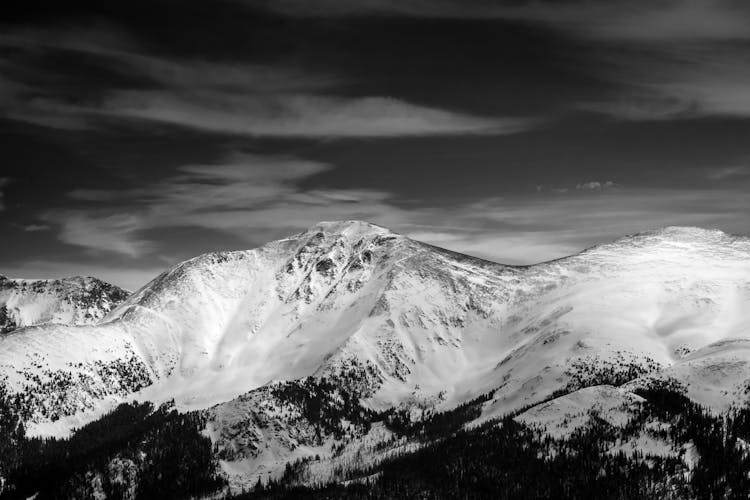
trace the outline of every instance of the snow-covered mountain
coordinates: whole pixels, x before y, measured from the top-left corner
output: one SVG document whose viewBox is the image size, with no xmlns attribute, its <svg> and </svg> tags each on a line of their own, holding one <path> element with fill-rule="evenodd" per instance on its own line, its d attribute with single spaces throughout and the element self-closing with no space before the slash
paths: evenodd
<svg viewBox="0 0 750 500">
<path fill-rule="evenodd" d="M 16 397 L 33 433 L 64 432 L 123 400 L 175 401 L 181 409 L 206 409 L 207 428 L 227 474 L 236 485 L 253 482 L 259 473 L 278 473 L 288 461 L 312 455 L 329 456 L 332 462 L 361 446 L 387 439 L 388 432 L 370 418 L 390 409 L 418 415 L 452 408 L 483 395 L 478 423 L 532 407 L 519 418 L 541 422 L 552 418 L 534 405 L 566 397 L 547 408 L 566 408 L 594 401 L 607 408 L 638 400 L 628 390 L 657 379 L 679 380 L 692 399 L 722 409 L 747 399 L 750 364 L 750 239 L 697 228 L 671 228 L 630 236 L 556 261 L 521 267 L 500 265 L 430 246 L 361 221 L 321 223 L 298 235 L 253 250 L 206 254 L 173 267 L 133 294 L 97 325 L 71 326 L 49 325 L 22 328 L 0 339 L 0 365 L 7 390 Z"/>
<path fill-rule="evenodd" d="M 91 277 L 75 277 L 47 280 L 11 279 L 0 275 L 0 333 L 7 333 L 17 328 L 48 323 L 76 325 L 93 324 L 99 321 L 127 297 L 128 292 L 118 287 Z"/>
</svg>

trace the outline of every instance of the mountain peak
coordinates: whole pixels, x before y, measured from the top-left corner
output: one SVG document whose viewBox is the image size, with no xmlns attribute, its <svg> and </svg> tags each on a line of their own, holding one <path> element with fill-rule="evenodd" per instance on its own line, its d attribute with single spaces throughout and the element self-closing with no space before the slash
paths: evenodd
<svg viewBox="0 0 750 500">
<path fill-rule="evenodd" d="M 333 221 L 321 221 L 309 228 L 305 233 L 313 233 L 320 232 L 336 234 L 340 234 L 348 236 L 362 236 L 370 234 L 393 234 L 391 230 L 375 224 L 359 220 L 335 220 Z"/>
</svg>

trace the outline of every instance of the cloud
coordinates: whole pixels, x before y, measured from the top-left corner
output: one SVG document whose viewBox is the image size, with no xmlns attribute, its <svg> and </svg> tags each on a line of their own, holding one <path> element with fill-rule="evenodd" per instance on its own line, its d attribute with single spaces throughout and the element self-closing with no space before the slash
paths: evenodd
<svg viewBox="0 0 750 500">
<path fill-rule="evenodd" d="M 363 189 L 300 189 L 297 184 L 312 176 L 330 169 L 329 165 L 282 156 L 258 156 L 238 153 L 229 155 L 223 163 L 212 165 L 187 165 L 179 168 L 176 174 L 151 185 L 127 190 L 75 190 L 68 193 L 71 200 L 87 202 L 87 209 L 50 212 L 44 216 L 44 220 L 60 227 L 59 239 L 65 243 L 87 248 L 91 252 L 113 252 L 127 257 L 136 258 L 159 253 L 158 245 L 144 235 L 159 228 L 192 227 L 223 231 L 244 238 L 249 242 L 263 242 L 288 235 L 321 220 L 348 218 L 376 219 L 389 224 L 397 224 L 404 212 L 391 205 L 389 193 Z"/>
<path fill-rule="evenodd" d="M 742 50 L 728 52 L 719 57 L 703 54 L 690 60 L 674 71 L 668 82 L 649 85 L 654 91 L 690 104 L 692 115 L 718 115 L 732 117 L 750 117 L 750 68 L 747 63 L 750 52 L 746 49 Z"/>
<path fill-rule="evenodd" d="M 579 183 L 572 187 L 564 186 L 549 186 L 541 184 L 535 186 L 536 192 L 540 193 L 547 192 L 558 194 L 564 194 L 574 191 L 607 191 L 621 188 L 622 186 L 612 181 L 588 181 Z"/>
<path fill-rule="evenodd" d="M 697 105 L 683 96 L 669 95 L 663 90 L 651 89 L 644 89 L 636 91 L 628 89 L 611 101 L 593 102 L 583 102 L 575 105 L 579 109 L 611 116 L 621 120 L 630 121 L 661 121 L 695 117 Z"/>
<path fill-rule="evenodd" d="M 750 50 L 746 43 L 702 44 L 653 46 L 648 49 L 611 54 L 600 59 L 599 77 L 616 85 L 617 89 L 609 100 L 594 102 L 582 102 L 575 105 L 580 109 L 606 114 L 618 119 L 635 121 L 692 119 L 706 117 L 746 118 L 750 116 L 750 94 L 746 91 L 750 86 L 750 67 L 747 63 L 750 57 Z"/>
<path fill-rule="evenodd" d="M 599 191 L 617 188 L 620 186 L 612 181 L 606 181 L 602 182 L 598 181 L 588 181 L 576 185 L 576 190 L 583 191 Z"/>
<path fill-rule="evenodd" d="M 125 89 L 114 84 L 88 93 L 60 94 L 58 84 L 53 91 L 39 83 L 59 77 L 26 62 L 21 56 L 0 58 L 0 67 L 7 69 L 6 74 L 33 75 L 25 80 L 0 79 L 0 89 L 6 91 L 0 101 L 0 109 L 6 117 L 46 127 L 74 130 L 100 128 L 103 119 L 132 123 L 150 123 L 184 127 L 214 133 L 261 137 L 313 138 L 380 137 L 514 133 L 529 128 L 533 121 L 515 118 L 485 117 L 408 102 L 395 96 L 361 95 L 341 95 L 340 89 L 356 82 L 336 76 L 279 64 L 219 63 L 196 59 L 157 57 L 137 52 L 138 48 L 125 37 L 104 36 L 98 31 L 84 31 L 80 37 L 72 37 L 65 31 L 36 31 L 0 35 L 0 46 L 10 47 L 30 58 L 63 52 L 79 53 L 108 71 L 119 73 L 122 81 L 137 79 L 148 83 Z"/>
<path fill-rule="evenodd" d="M 750 58 L 750 3 L 742 0 L 609 0 L 597 2 L 586 0 L 354 0 L 350 2 L 338 2 L 334 0 L 277 0 L 267 6 L 286 15 L 309 16 L 404 16 L 421 18 L 466 18 L 479 20 L 498 19 L 542 25 L 585 43 L 595 61 L 581 69 L 612 89 L 610 96 L 572 104 L 573 107 L 628 121 L 664 121 L 717 116 L 743 118 L 750 116 L 750 67 L 747 63 Z"/>
<path fill-rule="evenodd" d="M 750 58 L 750 3 L 742 0 L 609 0 L 596 2 L 588 0 L 358 0 L 343 2 L 332 0 L 278 0 L 268 3 L 268 7 L 284 14 L 302 16 L 400 16 L 431 18 L 501 19 L 545 26 L 587 45 L 587 52 L 601 59 L 582 69 L 601 82 L 617 88 L 608 98 L 576 103 L 574 107 L 629 121 L 661 121 L 720 116 L 742 118 L 750 117 L 750 67 L 747 63 Z"/>
<path fill-rule="evenodd" d="M 596 2 L 584 0 L 352 0 L 345 2 L 334 0 L 269 0 L 263 4 L 268 8 L 286 15 L 307 17 L 396 15 L 403 16 L 437 18 L 503 19 L 538 22 L 569 31 L 585 37 L 609 40 L 644 41 L 717 40 L 750 38 L 750 8 L 741 0 L 611 0 Z"/>
<path fill-rule="evenodd" d="M 51 229 L 50 225 L 44 224 L 28 224 L 30 225 L 23 226 L 23 231 L 28 232 L 33 232 L 46 231 Z"/>
<path fill-rule="evenodd" d="M 644 220 L 654 227 L 673 225 L 726 226 L 736 232 L 750 232 L 744 219 L 746 213 L 750 212 L 750 194 L 738 189 L 700 189 L 635 188 L 595 196 L 580 192 L 567 197 L 516 199 L 493 199 L 481 200 L 465 208 L 475 212 L 474 218 L 495 224 L 506 224 L 518 230 L 549 231 L 552 235 L 560 230 L 581 236 L 588 233 L 625 234 L 632 229 L 642 230 Z"/>
<path fill-rule="evenodd" d="M 113 213 L 99 214 L 82 211 L 68 210 L 70 211 L 56 211 L 43 217 L 47 222 L 59 224 L 61 229 L 58 235 L 61 242 L 71 245 L 83 247 L 94 253 L 105 252 L 111 252 L 130 257 L 138 257 L 149 251 L 152 247 L 151 243 L 137 236 L 137 232 L 142 226 L 142 220 L 136 215 L 125 213 Z"/>
<path fill-rule="evenodd" d="M 227 156 L 222 164 L 188 165 L 177 168 L 176 174 L 157 183 L 127 190 L 75 190 L 69 193 L 69 197 L 75 200 L 122 203 L 132 206 L 152 208 L 158 215 L 167 216 L 188 215 L 213 209 L 222 210 L 256 207 L 288 195 L 296 193 L 295 182 L 330 169 L 329 165 L 282 156 L 262 156 L 234 153 Z"/>
<path fill-rule="evenodd" d="M 746 166 L 730 166 L 732 167 L 727 167 L 716 169 L 711 170 L 707 173 L 707 177 L 712 180 L 722 180 L 730 178 L 743 177 L 750 176 L 750 167 Z"/>
<path fill-rule="evenodd" d="M 745 2 L 733 0 L 660 0 L 641 2 L 622 2 L 598 23 L 593 23 L 589 26 L 590 34 L 599 38 L 656 42 L 668 41 L 723 40 L 746 40 L 750 38 L 750 11 Z"/>
<path fill-rule="evenodd" d="M 395 98 L 383 97 L 346 98 L 299 94 L 291 95 L 261 96 L 214 91 L 181 93 L 175 92 L 150 91 L 146 92 L 121 92 L 109 98 L 97 112 L 104 115 L 138 119 L 216 132 L 255 136 L 324 138 L 357 137 L 386 137 L 460 134 L 504 134 L 517 132 L 526 129 L 531 122 L 514 119 L 483 118 L 409 103 Z"/>
<path fill-rule="evenodd" d="M 604 2 L 591 2 L 583 0 L 565 2 L 543 1 L 516 2 L 514 6 L 501 8 L 497 14 L 505 17 L 543 22 L 572 32 L 582 37 L 608 41 L 645 43 L 700 42 L 750 39 L 750 9 L 745 2 L 734 0 L 612 0 Z"/>
</svg>

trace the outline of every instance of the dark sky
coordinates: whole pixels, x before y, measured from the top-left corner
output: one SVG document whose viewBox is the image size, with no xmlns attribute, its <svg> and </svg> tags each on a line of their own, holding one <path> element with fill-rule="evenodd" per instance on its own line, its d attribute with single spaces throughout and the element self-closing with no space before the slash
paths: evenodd
<svg viewBox="0 0 750 500">
<path fill-rule="evenodd" d="M 135 289 L 169 265 L 206 251 L 247 248 L 300 231 L 320 220 L 365 219 L 441 246 L 507 263 L 529 263 L 559 257 L 620 235 L 668 225 L 694 225 L 750 234 L 750 4 L 744 0 L 412 0 L 110 1 L 58 3 L 56 9 L 30 0 L 5 9 L 0 20 L 0 273 L 18 278 L 92 274 Z"/>
</svg>

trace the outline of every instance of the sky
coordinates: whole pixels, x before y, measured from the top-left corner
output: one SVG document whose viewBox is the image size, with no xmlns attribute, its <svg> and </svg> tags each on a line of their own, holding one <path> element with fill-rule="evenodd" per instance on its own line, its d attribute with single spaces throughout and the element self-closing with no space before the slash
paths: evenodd
<svg viewBox="0 0 750 500">
<path fill-rule="evenodd" d="M 528 264 L 561 257 L 624 235 L 670 225 L 692 225 L 750 235 L 750 3 L 745 0 L 356 0 L 75 1 L 63 3 L 24 2 L 3 11 L 0 28 L 0 275 L 31 278 L 92 275 L 134 290 L 171 265 L 204 252 L 251 248 L 299 232 L 322 220 L 362 219 L 432 244 L 503 263 Z"/>
</svg>

